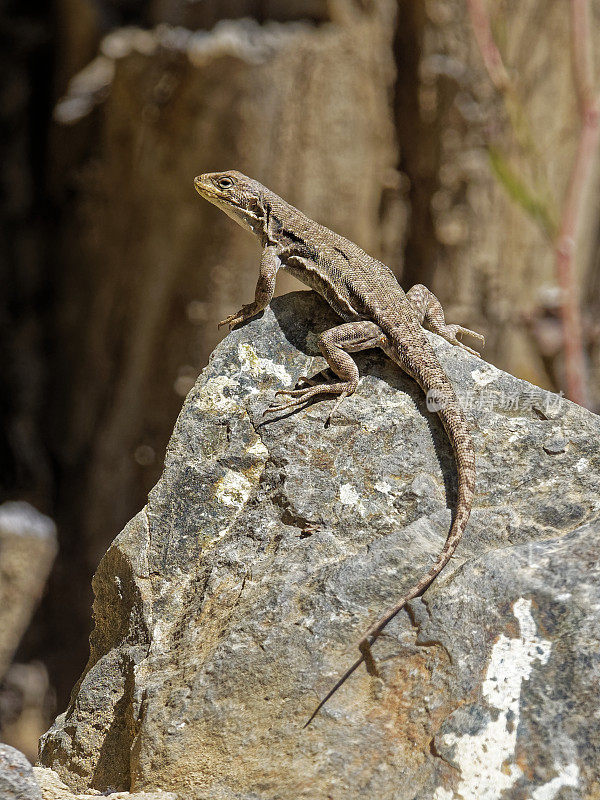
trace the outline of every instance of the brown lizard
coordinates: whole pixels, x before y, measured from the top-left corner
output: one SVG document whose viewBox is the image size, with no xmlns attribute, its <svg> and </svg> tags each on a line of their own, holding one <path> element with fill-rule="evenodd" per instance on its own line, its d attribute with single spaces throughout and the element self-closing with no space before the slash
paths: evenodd
<svg viewBox="0 0 600 800">
<path fill-rule="evenodd" d="M 475 487 L 475 459 L 469 426 L 454 390 L 422 328 L 423 323 L 451 343 L 478 354 L 456 337 L 465 333 L 483 341 L 483 336 L 459 325 L 446 323 L 440 302 L 424 285 L 416 285 L 405 294 L 389 268 L 363 251 L 355 244 L 312 220 L 259 183 L 236 171 L 204 174 L 194 179 L 198 193 L 260 239 L 263 249 L 254 300 L 218 324 L 231 328 L 261 312 L 273 297 L 277 271 L 282 267 L 324 297 L 344 323 L 320 334 L 319 346 L 330 368 L 339 378 L 338 383 L 318 384 L 307 378 L 300 379 L 306 386 L 276 393 L 291 395 L 291 401 L 270 407 L 267 411 L 276 412 L 303 405 L 317 395 L 335 395 L 337 399 L 328 417 L 328 423 L 342 400 L 357 389 L 359 372 L 351 353 L 370 348 L 380 348 L 420 385 L 434 405 L 450 440 L 455 456 L 458 475 L 458 502 L 447 540 L 435 563 L 406 594 L 365 632 L 359 644 L 360 656 L 319 704 L 306 724 L 310 723 L 327 700 L 364 661 L 370 674 L 378 674 L 370 648 L 389 621 L 412 599 L 422 594 L 452 557 L 469 519 Z"/>
</svg>

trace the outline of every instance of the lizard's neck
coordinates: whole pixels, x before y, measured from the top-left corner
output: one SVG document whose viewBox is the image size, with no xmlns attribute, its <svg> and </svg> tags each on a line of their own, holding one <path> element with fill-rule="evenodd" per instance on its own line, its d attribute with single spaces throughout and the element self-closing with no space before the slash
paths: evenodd
<svg viewBox="0 0 600 800">
<path fill-rule="evenodd" d="M 261 221 L 263 225 L 262 230 L 263 243 L 273 243 L 285 248 L 295 243 L 304 243 L 306 224 L 310 222 L 303 213 L 273 193 L 267 192 L 262 201 L 264 213 Z"/>
</svg>

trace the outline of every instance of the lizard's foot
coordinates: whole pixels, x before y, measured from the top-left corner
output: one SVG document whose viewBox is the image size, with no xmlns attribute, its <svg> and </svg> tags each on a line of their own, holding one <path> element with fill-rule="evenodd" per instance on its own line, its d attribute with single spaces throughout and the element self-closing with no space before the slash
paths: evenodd
<svg viewBox="0 0 600 800">
<path fill-rule="evenodd" d="M 460 347 L 470 353 L 479 356 L 479 353 L 458 339 L 458 334 L 471 336 L 479 340 L 484 344 L 484 337 L 476 332 L 457 324 L 446 324 L 443 309 L 437 297 L 422 284 L 418 284 L 409 289 L 406 296 L 409 301 L 418 322 L 445 339 L 452 344 Z"/>
<path fill-rule="evenodd" d="M 460 336 L 467 335 L 479 340 L 483 346 L 485 342 L 485 338 L 483 335 L 457 324 L 444 325 L 444 329 L 437 331 L 442 337 L 452 344 L 460 347 L 473 355 L 480 356 L 479 352 L 473 349 L 457 338 L 460 333 Z"/>
<path fill-rule="evenodd" d="M 235 326 L 256 315 L 261 310 L 256 307 L 254 303 L 243 305 L 240 310 L 235 313 L 230 315 L 218 323 L 218 328 L 228 325 L 230 330 Z"/>
<path fill-rule="evenodd" d="M 228 325 L 230 329 L 243 320 L 242 312 L 241 310 L 233 314 L 229 315 L 228 317 L 218 323 L 218 328 Z"/>
<path fill-rule="evenodd" d="M 341 382 L 333 384 L 320 384 L 293 390 L 281 390 L 276 392 L 276 396 L 284 394 L 294 398 L 289 402 L 271 406 L 263 412 L 263 416 L 269 413 L 277 413 L 292 408 L 302 406 L 311 399 L 316 396 L 322 394 L 334 394 L 339 396 L 333 408 L 326 421 L 327 426 L 330 422 L 332 416 L 335 412 L 344 398 L 355 391 L 357 385 L 353 382 Z"/>
</svg>

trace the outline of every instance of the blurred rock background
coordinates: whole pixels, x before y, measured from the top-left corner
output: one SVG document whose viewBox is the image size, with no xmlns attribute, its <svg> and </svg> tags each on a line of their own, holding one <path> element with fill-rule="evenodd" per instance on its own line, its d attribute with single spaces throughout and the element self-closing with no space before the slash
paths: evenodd
<svg viewBox="0 0 600 800">
<path fill-rule="evenodd" d="M 43 597 L 5 674 L 0 697 L 0 738 L 32 755 L 37 737 L 62 707 L 88 656 L 92 573 L 112 538 L 141 507 L 160 474 L 166 444 L 183 399 L 220 337 L 216 323 L 252 296 L 259 254 L 255 242 L 193 192 L 193 177 L 204 171 L 235 168 L 252 175 L 318 220 L 349 237 L 393 268 L 404 288 L 423 281 L 442 299 L 448 318 L 487 334 L 486 360 L 554 392 L 564 389 L 564 346 L 553 244 L 581 129 L 572 69 L 568 4 L 557 0 L 504 0 L 490 5 L 492 29 L 512 83 L 509 99 L 495 88 L 481 58 L 465 0 L 57 0 L 53 3 L 12 0 L 0 9 L 2 154 L 0 281 L 0 417 L 0 501 L 25 500 L 57 522 L 59 551 Z M 600 266 L 598 256 L 598 183 L 595 171 L 583 201 L 575 271 L 592 410 L 600 407 Z M 600 43 L 600 0 L 593 0 L 589 24 L 593 43 Z M 290 277 L 281 276 L 279 292 L 298 287 Z"/>
</svg>

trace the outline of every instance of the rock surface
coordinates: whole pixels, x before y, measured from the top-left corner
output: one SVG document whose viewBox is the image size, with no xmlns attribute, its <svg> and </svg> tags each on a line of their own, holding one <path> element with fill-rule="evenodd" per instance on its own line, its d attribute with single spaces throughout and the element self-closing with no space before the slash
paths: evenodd
<svg viewBox="0 0 600 800">
<path fill-rule="evenodd" d="M 42 800 L 42 794 L 33 774 L 32 766 L 23 753 L 16 749 L 5 744 L 0 744 L 0 799 L 5 800 Z"/>
<path fill-rule="evenodd" d="M 33 773 L 41 789 L 41 800 L 97 800 L 99 794 L 96 790 L 92 793 L 73 794 L 52 769 L 40 767 L 34 767 Z M 117 792 L 103 793 L 102 796 L 112 800 L 179 800 L 174 793 L 159 791 L 153 792 L 141 792 L 137 793 Z"/>
<path fill-rule="evenodd" d="M 478 474 L 474 512 L 456 557 L 432 588 L 389 625 L 376 647 L 380 679 L 359 670 L 330 701 L 308 729 L 301 729 L 316 703 L 356 655 L 353 644 L 372 620 L 427 568 L 445 540 L 456 495 L 452 454 L 438 419 L 428 414 L 419 388 L 378 352 L 358 354 L 362 380 L 356 395 L 344 401 L 331 428 L 323 427 L 331 401 L 319 401 L 300 413 L 273 419 L 261 416 L 279 388 L 292 387 L 300 375 L 316 373 L 325 363 L 316 354 L 316 333 L 337 322 L 320 298 L 305 292 L 276 299 L 265 314 L 227 336 L 187 398 L 171 440 L 162 477 L 144 508 L 112 543 L 95 576 L 95 622 L 89 662 L 67 709 L 41 741 L 41 760 L 74 789 L 167 789 L 193 800 L 275 800 L 279 798 L 376 798 L 380 800 L 502 800 L 594 797 L 600 790 L 600 749 L 594 712 L 600 669 L 600 583 L 598 573 L 600 418 L 503 372 L 431 335 L 432 341 L 473 422 Z"/>
</svg>

